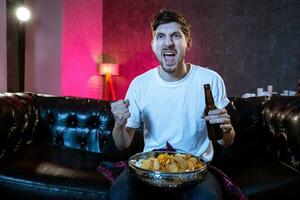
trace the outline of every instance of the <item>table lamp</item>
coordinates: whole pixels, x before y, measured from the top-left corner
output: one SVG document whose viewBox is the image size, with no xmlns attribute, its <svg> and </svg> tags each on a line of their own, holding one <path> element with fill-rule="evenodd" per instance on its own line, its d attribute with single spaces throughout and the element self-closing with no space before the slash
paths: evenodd
<svg viewBox="0 0 300 200">
<path fill-rule="evenodd" d="M 99 68 L 99 74 L 105 76 L 104 90 L 104 94 L 103 96 L 105 100 L 116 100 L 116 96 L 114 86 L 112 79 L 112 75 L 119 75 L 119 66 L 118 64 L 108 63 L 100 63 Z"/>
</svg>

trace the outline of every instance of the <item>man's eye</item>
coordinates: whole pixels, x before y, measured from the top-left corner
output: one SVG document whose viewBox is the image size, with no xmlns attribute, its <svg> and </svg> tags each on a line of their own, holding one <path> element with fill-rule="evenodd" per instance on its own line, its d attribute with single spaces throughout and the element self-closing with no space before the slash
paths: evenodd
<svg viewBox="0 0 300 200">
<path fill-rule="evenodd" d="M 163 39 L 164 37 L 164 35 L 160 34 L 158 34 L 157 37 L 157 39 Z"/>
<path fill-rule="evenodd" d="M 175 35 L 174 33 L 174 38 L 178 39 L 179 37 L 180 39 L 181 35 L 177 33 Z"/>
</svg>

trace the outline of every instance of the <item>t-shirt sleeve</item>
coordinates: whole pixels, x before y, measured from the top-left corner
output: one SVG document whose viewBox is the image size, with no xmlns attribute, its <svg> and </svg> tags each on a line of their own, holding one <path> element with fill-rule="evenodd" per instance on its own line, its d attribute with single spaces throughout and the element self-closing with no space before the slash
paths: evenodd
<svg viewBox="0 0 300 200">
<path fill-rule="evenodd" d="M 129 105 L 129 111 L 131 114 L 131 116 L 127 119 L 127 123 L 126 126 L 132 128 L 138 128 L 140 127 L 141 117 L 140 110 L 138 104 L 138 96 L 137 92 L 136 85 L 135 81 L 132 81 L 128 89 L 126 94 L 125 99 L 128 99 L 130 104 Z"/>
<path fill-rule="evenodd" d="M 222 109 L 226 107 L 230 101 L 229 100 L 227 97 L 225 85 L 223 80 L 220 75 L 217 74 L 216 78 L 214 82 L 213 93 L 215 104 L 218 107 L 216 108 Z"/>
</svg>

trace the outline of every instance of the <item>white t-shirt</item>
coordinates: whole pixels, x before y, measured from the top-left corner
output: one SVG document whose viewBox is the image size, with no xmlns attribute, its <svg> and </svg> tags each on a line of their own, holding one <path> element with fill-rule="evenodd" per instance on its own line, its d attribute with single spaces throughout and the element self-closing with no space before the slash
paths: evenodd
<svg viewBox="0 0 300 200">
<path fill-rule="evenodd" d="M 132 116 L 127 120 L 126 127 L 138 128 L 143 121 L 144 125 L 144 143 L 145 141 L 144 151 L 150 151 L 154 149 L 162 148 L 166 148 L 166 142 L 170 143 L 174 148 L 198 156 L 206 161 L 210 161 L 213 156 L 213 149 L 212 144 L 207 135 L 206 121 L 203 118 L 205 107 L 204 84 L 210 84 L 215 103 L 218 108 L 223 108 L 230 102 L 227 98 L 224 83 L 221 77 L 214 71 L 196 65 L 192 65 L 187 75 L 180 80 L 173 82 L 164 81 L 158 74 L 158 67 L 150 70 L 139 76 L 132 81 L 127 92 L 126 97 L 130 102 L 129 110 Z"/>
</svg>

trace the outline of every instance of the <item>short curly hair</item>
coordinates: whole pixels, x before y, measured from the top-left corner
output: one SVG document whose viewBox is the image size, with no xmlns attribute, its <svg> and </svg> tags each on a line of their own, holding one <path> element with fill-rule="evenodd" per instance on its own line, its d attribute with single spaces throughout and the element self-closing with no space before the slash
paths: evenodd
<svg viewBox="0 0 300 200">
<path fill-rule="evenodd" d="M 159 25 L 168 23 L 175 22 L 179 23 L 181 26 L 181 30 L 184 34 L 187 39 L 189 40 L 190 38 L 190 33 L 191 25 L 185 16 L 175 11 L 167 9 L 162 9 L 155 15 L 154 15 L 151 23 L 152 33 L 154 36 L 154 33 Z"/>
</svg>

